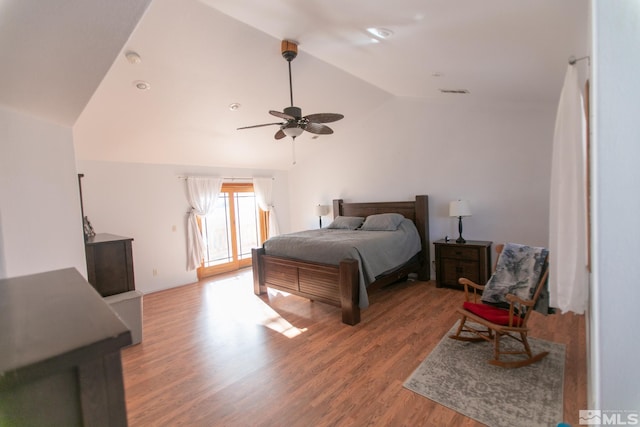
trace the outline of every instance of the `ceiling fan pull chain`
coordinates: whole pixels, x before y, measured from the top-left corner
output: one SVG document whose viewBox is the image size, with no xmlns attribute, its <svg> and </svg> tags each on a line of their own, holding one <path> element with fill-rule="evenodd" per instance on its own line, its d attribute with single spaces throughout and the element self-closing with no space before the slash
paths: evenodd
<svg viewBox="0 0 640 427">
<path fill-rule="evenodd" d="M 292 137 L 292 164 L 295 165 L 296 163 L 295 143 L 295 137 Z"/>
</svg>

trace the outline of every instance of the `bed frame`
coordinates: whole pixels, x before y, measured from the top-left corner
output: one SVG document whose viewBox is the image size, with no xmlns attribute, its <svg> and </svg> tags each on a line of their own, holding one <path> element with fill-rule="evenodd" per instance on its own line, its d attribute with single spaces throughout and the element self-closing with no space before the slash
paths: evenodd
<svg viewBox="0 0 640 427">
<path fill-rule="evenodd" d="M 267 287 L 276 289 L 318 301 L 341 307 L 343 324 L 355 325 L 360 322 L 358 261 L 351 259 L 343 259 L 338 266 L 266 255 L 263 247 L 252 249 L 252 262 L 254 286 L 254 294 L 259 295 L 267 292 Z M 428 195 L 419 195 L 411 202 L 344 203 L 342 199 L 334 200 L 333 205 L 334 216 L 365 216 L 384 213 L 399 213 L 414 222 L 420 235 L 422 250 L 412 261 L 385 275 L 378 278 L 366 288 L 371 291 L 405 278 L 411 273 L 417 273 L 419 280 L 430 280 L 430 250 L 428 212 Z"/>
</svg>

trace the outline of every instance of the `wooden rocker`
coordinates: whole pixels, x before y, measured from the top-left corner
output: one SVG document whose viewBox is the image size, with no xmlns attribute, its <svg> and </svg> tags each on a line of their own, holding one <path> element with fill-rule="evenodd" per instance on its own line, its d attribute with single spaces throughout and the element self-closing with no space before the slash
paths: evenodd
<svg viewBox="0 0 640 427">
<path fill-rule="evenodd" d="M 485 286 L 481 286 L 466 278 L 459 278 L 459 284 L 464 285 L 465 301 L 457 311 L 462 317 L 456 333 L 449 338 L 465 341 L 477 342 L 483 340 L 494 343 L 494 356 L 488 363 L 506 368 L 517 368 L 534 363 L 544 358 L 549 352 L 544 352 L 534 355 L 527 340 L 529 330 L 527 322 L 546 285 L 548 274 L 548 251 L 543 248 L 533 248 L 521 245 L 507 244 L 508 250 L 504 250 L 505 245 L 496 245 L 498 256 L 493 274 Z M 527 261 L 513 256 L 513 249 L 540 249 L 535 260 L 530 257 Z M 502 337 L 511 339 L 520 343 L 510 349 L 502 349 L 501 344 Z M 501 290 L 489 289 L 496 282 L 500 282 Z M 501 303 L 496 304 L 496 294 L 503 293 Z M 531 267 L 534 263 L 538 263 L 538 268 L 524 268 L 523 264 Z M 523 283 L 528 280 L 531 285 L 527 291 Z M 515 283 L 504 283 L 509 279 L 515 279 Z M 479 301 L 480 294 L 484 291 L 482 300 Z M 531 296 L 523 299 L 523 294 Z M 508 355 L 509 360 L 505 360 L 504 355 Z M 522 277 L 528 273 L 529 277 Z M 488 298 L 491 302 L 486 304 Z"/>
</svg>

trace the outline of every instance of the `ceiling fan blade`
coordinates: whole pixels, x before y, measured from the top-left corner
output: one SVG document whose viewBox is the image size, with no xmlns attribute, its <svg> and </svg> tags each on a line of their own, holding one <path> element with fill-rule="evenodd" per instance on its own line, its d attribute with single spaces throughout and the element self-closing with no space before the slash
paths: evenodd
<svg viewBox="0 0 640 427">
<path fill-rule="evenodd" d="M 305 130 L 311 133 L 318 134 L 332 134 L 333 130 L 327 126 L 323 125 L 324 124 L 309 122 L 311 123 L 307 123 L 304 127 L 304 131 Z"/>
<path fill-rule="evenodd" d="M 275 123 L 269 123 L 256 125 L 248 126 L 237 128 L 237 130 L 247 129 L 251 128 L 255 128 L 259 127 L 275 125 L 281 125 L 286 124 L 281 122 L 277 122 Z"/>
<path fill-rule="evenodd" d="M 282 129 L 281 129 L 277 132 L 276 132 L 275 136 L 274 136 L 276 140 L 278 140 L 284 138 L 286 136 Z"/>
<path fill-rule="evenodd" d="M 304 117 L 306 119 L 310 122 L 317 123 L 327 123 L 337 121 L 343 119 L 345 115 L 333 113 L 319 113 L 315 114 L 308 115 Z"/>
<path fill-rule="evenodd" d="M 293 120 L 296 118 L 288 114 L 277 111 L 271 110 L 270 109 L 269 113 L 274 116 L 279 117 L 286 120 Z"/>
</svg>

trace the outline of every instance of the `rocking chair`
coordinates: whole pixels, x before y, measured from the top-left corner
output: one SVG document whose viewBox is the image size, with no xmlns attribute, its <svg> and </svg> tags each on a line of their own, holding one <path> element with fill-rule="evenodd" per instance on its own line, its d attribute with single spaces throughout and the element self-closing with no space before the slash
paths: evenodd
<svg viewBox="0 0 640 427">
<path fill-rule="evenodd" d="M 459 284 L 464 285 L 465 301 L 457 311 L 462 317 L 456 333 L 449 337 L 457 340 L 477 342 L 483 340 L 494 343 L 494 356 L 488 363 L 506 368 L 515 368 L 525 366 L 543 359 L 549 352 L 544 352 L 533 355 L 527 337 L 529 331 L 527 321 L 546 288 L 548 272 L 548 253 L 546 249 L 508 243 L 495 246 L 498 256 L 493 274 L 485 286 L 479 285 L 466 278 L 459 278 Z M 504 336 L 520 343 L 508 349 L 501 348 L 501 340 Z M 477 300 L 482 291 L 481 301 Z M 503 356 L 508 355 L 507 361 Z"/>
</svg>

